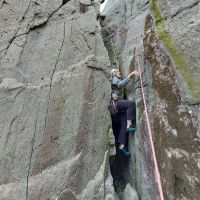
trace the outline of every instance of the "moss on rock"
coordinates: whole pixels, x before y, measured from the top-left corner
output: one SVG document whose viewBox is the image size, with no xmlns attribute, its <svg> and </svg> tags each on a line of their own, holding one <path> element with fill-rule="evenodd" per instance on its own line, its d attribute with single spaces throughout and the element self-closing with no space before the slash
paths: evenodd
<svg viewBox="0 0 200 200">
<path fill-rule="evenodd" d="M 193 77 L 193 73 L 192 72 L 188 66 L 186 60 L 182 54 L 180 53 L 175 44 L 172 37 L 168 31 L 167 32 L 166 26 L 164 21 L 164 17 L 162 15 L 158 6 L 158 0 L 152 0 L 152 3 L 150 8 L 155 17 L 156 23 L 157 34 L 160 41 L 162 41 L 165 46 L 169 52 L 175 63 L 182 76 L 186 82 L 189 89 L 193 98 L 198 99 L 200 99 L 200 90 L 197 83 L 196 82 Z"/>
</svg>

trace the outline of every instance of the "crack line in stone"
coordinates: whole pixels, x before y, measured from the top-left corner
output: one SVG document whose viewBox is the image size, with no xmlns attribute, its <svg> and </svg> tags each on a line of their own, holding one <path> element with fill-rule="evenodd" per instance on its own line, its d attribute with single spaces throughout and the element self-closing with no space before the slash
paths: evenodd
<svg viewBox="0 0 200 200">
<path fill-rule="evenodd" d="M 20 64 L 22 55 L 23 54 L 26 43 L 27 43 L 28 35 L 29 31 L 26 36 L 25 41 L 22 47 L 21 46 L 21 50 L 18 61 L 16 65 L 16 70 Z M 20 76 L 24 79 L 24 78 L 20 71 L 18 70 L 15 71 L 18 72 Z"/>
<path fill-rule="evenodd" d="M 9 39 L 11 40 L 9 41 L 7 47 L 3 50 L 6 50 L 4 54 L 1 58 L 1 61 L 5 55 L 7 55 L 8 50 L 10 47 L 12 43 L 16 37 L 17 34 L 20 28 L 18 28 L 13 37 L 14 38 Z"/>
<path fill-rule="evenodd" d="M 39 109 L 38 108 L 37 112 L 35 124 L 34 134 L 31 142 L 32 146 L 31 144 L 31 151 L 29 163 L 28 168 L 27 180 L 26 191 L 26 200 L 28 200 L 28 194 L 29 186 L 28 188 L 29 179 L 30 171 L 32 160 L 33 153 L 35 140 L 36 134 L 37 122 Z"/>
<path fill-rule="evenodd" d="M 88 44 L 85 39 L 83 34 L 81 33 L 77 33 L 77 35 L 81 35 L 82 37 L 83 38 L 79 37 L 78 36 L 78 40 L 75 40 L 78 42 L 75 42 L 72 38 L 71 36 L 70 38 L 71 40 L 74 45 L 75 46 L 76 46 L 79 51 L 80 51 L 82 55 L 86 55 L 88 52 L 89 51 L 84 48 L 85 46 L 85 44 L 86 43 L 87 45 L 89 49 L 90 49 L 88 45 Z M 84 44 L 83 40 L 84 41 L 86 42 Z M 76 43 L 79 42 L 79 44 Z"/>
<path fill-rule="evenodd" d="M 57 60 L 55 64 L 55 66 L 52 73 L 51 78 L 50 84 L 49 95 L 48 101 L 47 110 L 45 121 L 44 131 L 45 133 L 47 121 L 49 109 L 51 95 L 51 91 L 52 87 L 53 77 L 55 73 L 57 65 L 59 61 L 60 55 L 64 44 L 65 38 L 65 27 L 66 29 L 65 25 L 65 21 L 64 24 L 64 31 L 63 35 L 64 33 L 63 38 L 61 45 L 61 47 L 59 51 Z"/>
<path fill-rule="evenodd" d="M 25 33 L 20 34 L 19 36 L 26 34 L 27 34 L 32 30 L 37 29 L 35 28 L 40 27 L 46 24 L 52 15 L 60 9 L 63 5 L 61 4 L 58 8 L 51 13 L 43 23 L 29 28 L 29 30 Z M 19 27 L 11 40 L 10 40 L 8 45 L 6 49 L 5 47 L 6 52 L 4 54 L 1 58 L 1 59 L 6 55 L 8 50 L 10 47 L 12 43 L 18 36 L 19 35 L 17 35 L 20 29 Z M 26 15 L 29 9 L 31 2 L 30 0 L 29 5 L 26 11 L 25 12 L 25 13 L 21 21 L 18 21 L 21 23 L 24 19 L 24 18 Z M 27 25 L 29 25 L 28 23 Z"/>
<path fill-rule="evenodd" d="M 7 135 L 4 147 L 4 151 L 5 150 L 10 136 L 11 134 L 11 132 L 12 126 L 14 122 L 18 116 L 16 115 L 12 120 L 10 124 L 9 131 Z"/>
<path fill-rule="evenodd" d="M 196 1 L 198 2 L 194 2 L 192 5 L 188 5 L 188 6 L 183 8 L 180 10 L 179 10 L 173 14 L 171 18 L 174 18 L 175 17 L 182 12 L 188 9 L 192 8 L 196 6 L 200 3 L 200 1 Z"/>
<path fill-rule="evenodd" d="M 9 5 L 9 3 L 5 0 L 3 0 L 2 4 L 0 8 L 0 9 L 4 7 L 3 6 L 6 4 Z"/>
<path fill-rule="evenodd" d="M 29 2 L 29 4 L 21 20 L 19 21 L 22 22 L 25 18 L 26 14 L 27 14 L 31 4 L 31 0 Z"/>
</svg>

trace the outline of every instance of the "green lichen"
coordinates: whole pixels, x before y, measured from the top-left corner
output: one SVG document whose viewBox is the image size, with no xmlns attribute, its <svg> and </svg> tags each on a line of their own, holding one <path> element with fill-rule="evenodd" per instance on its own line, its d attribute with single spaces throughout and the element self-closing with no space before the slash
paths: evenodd
<svg viewBox="0 0 200 200">
<path fill-rule="evenodd" d="M 162 41 L 165 46 L 173 59 L 176 65 L 182 76 L 186 82 L 188 87 L 191 92 L 192 97 L 196 99 L 200 99 L 200 91 L 198 85 L 195 80 L 194 81 L 193 75 L 187 64 L 186 59 L 185 61 L 184 55 L 182 55 L 176 47 L 176 45 L 173 40 L 170 34 L 167 30 L 165 25 L 164 18 L 161 13 L 158 6 L 158 0 L 152 0 L 152 3 L 150 8 L 155 17 L 156 23 L 156 30 L 159 40 Z"/>
</svg>

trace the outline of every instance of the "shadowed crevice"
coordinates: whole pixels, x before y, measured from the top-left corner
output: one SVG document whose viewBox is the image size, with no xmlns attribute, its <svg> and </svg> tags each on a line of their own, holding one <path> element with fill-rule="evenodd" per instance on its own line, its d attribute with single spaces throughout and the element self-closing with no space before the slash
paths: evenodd
<svg viewBox="0 0 200 200">
<path fill-rule="evenodd" d="M 34 132 L 33 137 L 31 143 L 31 149 L 30 158 L 28 166 L 27 182 L 26 187 L 26 200 L 28 200 L 29 196 L 28 198 L 29 192 L 29 179 L 31 168 L 33 154 L 35 141 L 36 135 L 36 131 L 38 119 L 38 115 L 39 109 L 37 112 L 34 128 Z"/>
<path fill-rule="evenodd" d="M 72 0 L 63 0 L 62 5 L 64 5 L 70 1 Z"/>
<path fill-rule="evenodd" d="M 124 190 L 128 182 L 126 173 L 128 170 L 128 163 L 129 161 L 124 159 L 124 158 L 118 155 L 112 155 L 114 156 L 110 156 L 109 160 L 110 166 L 111 174 L 113 178 L 113 182 L 114 188 L 116 192 L 119 196 L 119 197 L 123 195 Z"/>
</svg>

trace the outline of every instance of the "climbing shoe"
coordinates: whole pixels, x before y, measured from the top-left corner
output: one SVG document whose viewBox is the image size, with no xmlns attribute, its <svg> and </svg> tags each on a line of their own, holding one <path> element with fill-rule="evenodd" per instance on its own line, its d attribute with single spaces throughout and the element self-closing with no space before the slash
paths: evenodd
<svg viewBox="0 0 200 200">
<path fill-rule="evenodd" d="M 121 149 L 118 150 L 119 154 L 123 155 L 125 158 L 130 158 L 131 155 L 129 151 L 125 148 Z"/>
<path fill-rule="evenodd" d="M 137 130 L 137 128 L 132 125 L 127 128 L 127 132 L 133 132 Z"/>
</svg>

